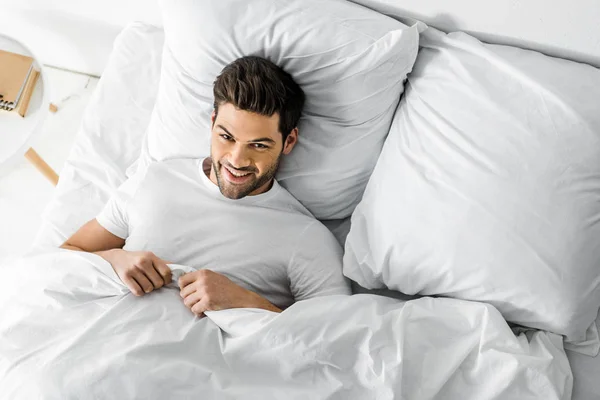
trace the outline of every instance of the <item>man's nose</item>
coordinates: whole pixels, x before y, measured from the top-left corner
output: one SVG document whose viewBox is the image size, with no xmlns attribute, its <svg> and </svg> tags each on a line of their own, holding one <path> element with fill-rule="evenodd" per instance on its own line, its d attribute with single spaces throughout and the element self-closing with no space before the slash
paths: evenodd
<svg viewBox="0 0 600 400">
<path fill-rule="evenodd" d="M 240 144 L 236 144 L 231 151 L 230 157 L 229 161 L 232 166 L 237 169 L 241 169 L 247 167 L 251 165 L 251 161 L 248 155 L 248 152 L 245 145 Z"/>
</svg>

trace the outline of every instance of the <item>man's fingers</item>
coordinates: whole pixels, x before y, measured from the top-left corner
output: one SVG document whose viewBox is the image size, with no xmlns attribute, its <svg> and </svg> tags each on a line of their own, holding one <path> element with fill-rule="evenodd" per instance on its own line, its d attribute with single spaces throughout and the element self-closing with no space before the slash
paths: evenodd
<svg viewBox="0 0 600 400">
<path fill-rule="evenodd" d="M 192 306 L 191 311 L 196 315 L 201 318 L 205 316 L 204 311 L 208 311 L 208 309 L 204 301 L 201 300 L 197 302 Z"/>
<path fill-rule="evenodd" d="M 132 274 L 132 277 L 137 283 L 145 293 L 147 293 L 151 292 L 154 288 L 153 284 L 148 279 L 141 271 L 137 271 L 136 273 Z"/>
<path fill-rule="evenodd" d="M 159 273 L 163 280 L 165 285 L 169 284 L 171 282 L 172 278 L 172 274 L 171 269 L 170 269 L 165 261 L 157 257 L 154 257 L 153 261 L 154 269 Z"/>
<path fill-rule="evenodd" d="M 202 298 L 201 294 L 197 292 L 195 292 L 185 297 L 183 301 L 185 306 L 188 308 L 192 309 L 192 307 L 196 305 Z"/>
<path fill-rule="evenodd" d="M 155 257 L 151 252 L 149 256 L 141 257 L 134 266 L 150 281 L 152 285 L 152 289 L 157 289 L 161 287 L 164 283 L 162 279 L 158 273 L 154 268 L 153 261 L 151 260 Z"/>
<path fill-rule="evenodd" d="M 135 296 L 141 296 L 145 293 L 144 292 L 138 284 L 134 278 L 125 276 L 123 280 L 123 282 L 130 290 Z"/>
<path fill-rule="evenodd" d="M 142 271 L 150 281 L 153 285 L 153 289 L 158 289 L 164 285 L 164 281 L 162 277 L 156 269 L 156 268 L 152 262 L 151 262 L 148 267 L 144 268 Z"/>
<path fill-rule="evenodd" d="M 183 298 L 185 298 L 190 295 L 196 291 L 196 289 L 195 285 L 188 285 L 181 289 L 180 292 L 180 296 Z"/>
<path fill-rule="evenodd" d="M 199 271 L 195 271 L 195 272 L 186 273 L 179 278 L 179 287 L 182 289 L 191 283 L 192 283 L 196 280 L 196 276 L 194 275 Z"/>
</svg>

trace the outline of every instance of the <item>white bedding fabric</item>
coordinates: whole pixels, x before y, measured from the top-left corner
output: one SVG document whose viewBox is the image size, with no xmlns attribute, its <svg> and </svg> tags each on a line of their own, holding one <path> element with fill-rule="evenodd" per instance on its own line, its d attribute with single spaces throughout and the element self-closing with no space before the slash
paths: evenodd
<svg viewBox="0 0 600 400">
<path fill-rule="evenodd" d="M 344 274 L 367 288 L 385 287 L 411 294 L 438 295 L 493 304 L 511 322 L 564 335 L 573 350 L 595 356 L 600 351 L 600 339 L 594 322 L 600 306 L 600 277 L 598 272 L 600 225 L 600 182 L 597 178 L 600 170 L 600 115 L 597 104 L 600 94 L 600 69 L 512 47 L 487 45 L 464 33 L 458 32 L 446 34 L 429 27 L 420 36 L 421 48 L 379 159 L 361 201 L 352 216 L 352 228 L 345 243 Z"/>
<path fill-rule="evenodd" d="M 0 399 L 188 399 L 200 396 L 204 399 L 367 399 L 546 399 L 570 399 L 572 378 L 560 336 L 541 332 L 516 337 L 498 312 L 490 305 L 449 299 L 424 298 L 408 302 L 373 295 L 331 296 L 296 303 L 281 314 L 255 309 L 235 309 L 208 313 L 208 318 L 198 319 L 183 305 L 178 288 L 172 285 L 139 298 L 130 293 L 107 262 L 95 255 L 64 250 L 57 250 L 24 259 L 14 265 L 5 266 L 0 284 L 0 303 L 5 305 L 0 318 Z"/>
<path fill-rule="evenodd" d="M 70 154 L 61 172 L 61 176 L 55 194 L 43 216 L 44 224 L 34 243 L 34 248 L 51 246 L 74 233 L 81 225 L 97 215 L 117 187 L 127 179 L 127 170 L 138 159 L 158 89 L 164 35 L 161 29 L 141 23 L 133 23 L 118 36 L 106 68 L 83 117 L 81 126 Z"/>
<path fill-rule="evenodd" d="M 303 113 L 298 125 L 299 139 L 292 153 L 282 158 L 277 175 L 278 181 L 318 219 L 349 217 L 359 200 L 382 147 L 403 88 L 403 82 L 414 63 L 418 50 L 418 26 L 405 26 L 394 19 L 347 1 L 331 0 L 282 1 L 278 0 L 223 0 L 206 5 L 194 0 L 167 0 L 160 1 L 166 38 L 158 99 L 148 127 L 147 145 L 144 149 L 144 160 L 163 160 L 173 158 L 197 158 L 209 153 L 211 127 L 210 118 L 214 103 L 213 84 L 215 78 L 226 65 L 242 56 L 253 55 L 269 59 L 290 74 L 302 88 L 306 95 Z"/>
<path fill-rule="evenodd" d="M 97 214 L 111 194 L 126 177 L 126 169 L 139 153 L 155 97 L 160 68 L 163 37 L 162 30 L 146 25 L 137 23 L 128 27 L 120 34 L 104 74 L 98 85 L 68 161 L 61 174 L 61 178 L 53 199 L 45 212 L 45 220 L 34 243 L 34 248 L 55 247 L 87 220 Z M 600 357 L 592 358 L 567 351 L 574 377 L 573 400 L 600 400 Z M 325 223 L 342 242 L 350 227 L 347 221 L 332 221 Z M 387 291 L 386 295 L 393 296 L 399 293 Z M 57 386 L 65 381 L 61 378 L 56 381 Z M 600 315 L 596 322 L 600 327 Z"/>
</svg>

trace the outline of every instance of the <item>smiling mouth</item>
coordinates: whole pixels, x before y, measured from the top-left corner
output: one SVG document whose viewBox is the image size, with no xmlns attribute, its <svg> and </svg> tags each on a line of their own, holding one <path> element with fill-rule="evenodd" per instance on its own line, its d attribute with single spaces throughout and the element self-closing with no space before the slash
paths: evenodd
<svg viewBox="0 0 600 400">
<path fill-rule="evenodd" d="M 233 170 L 223 165 L 224 173 L 226 180 L 230 182 L 235 184 L 239 184 L 247 182 L 251 177 L 253 173 L 251 172 L 244 172 Z"/>
</svg>

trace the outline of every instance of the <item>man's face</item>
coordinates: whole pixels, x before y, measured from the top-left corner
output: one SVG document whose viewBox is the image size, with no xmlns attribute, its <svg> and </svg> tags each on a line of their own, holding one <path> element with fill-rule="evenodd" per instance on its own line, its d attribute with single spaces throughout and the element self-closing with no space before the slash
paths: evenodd
<svg viewBox="0 0 600 400">
<path fill-rule="evenodd" d="M 238 109 L 230 103 L 226 103 L 219 106 L 218 116 L 213 111 L 212 120 L 211 147 L 212 168 L 210 175 L 210 179 L 219 186 L 221 193 L 225 196 L 232 199 L 239 199 L 248 195 L 255 195 L 266 192 L 270 188 L 274 177 L 279 165 L 281 155 L 290 153 L 297 140 L 297 128 L 294 129 L 283 144 L 282 135 L 279 131 L 279 115 L 275 114 L 270 117 Z"/>
</svg>

